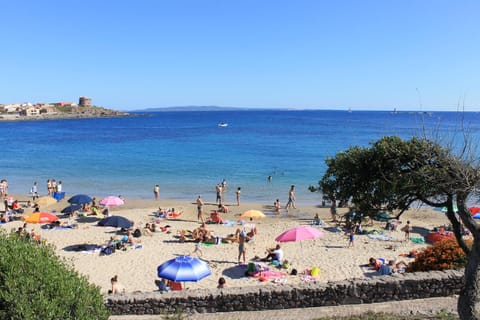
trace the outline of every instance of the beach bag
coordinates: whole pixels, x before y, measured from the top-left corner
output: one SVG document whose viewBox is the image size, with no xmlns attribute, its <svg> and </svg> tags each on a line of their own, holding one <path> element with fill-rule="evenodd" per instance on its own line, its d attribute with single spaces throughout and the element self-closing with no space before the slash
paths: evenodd
<svg viewBox="0 0 480 320">
<path fill-rule="evenodd" d="M 137 228 L 133 233 L 133 237 L 138 238 L 141 236 L 141 232 L 140 229 Z"/>
<path fill-rule="evenodd" d="M 320 273 L 320 268 L 316 266 L 312 268 L 310 274 L 313 277 L 318 277 Z"/>
<path fill-rule="evenodd" d="M 253 273 L 257 271 L 256 266 L 256 264 L 252 262 L 249 262 L 247 268 L 247 273 Z"/>
<path fill-rule="evenodd" d="M 109 255 L 113 253 L 113 249 L 110 247 L 104 247 L 106 248 L 102 249 L 102 253 L 106 255 Z"/>
</svg>

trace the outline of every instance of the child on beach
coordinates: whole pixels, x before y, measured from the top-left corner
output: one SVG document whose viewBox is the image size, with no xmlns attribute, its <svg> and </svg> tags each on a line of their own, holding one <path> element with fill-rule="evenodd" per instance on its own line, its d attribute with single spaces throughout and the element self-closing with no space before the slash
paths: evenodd
<svg viewBox="0 0 480 320">
<path fill-rule="evenodd" d="M 348 247 L 353 247 L 354 245 L 354 237 L 356 229 L 356 227 L 354 226 L 352 226 L 349 231 L 349 238 L 348 238 L 349 240 Z"/>
<path fill-rule="evenodd" d="M 115 276 L 111 278 L 111 289 L 109 290 L 108 291 L 109 294 L 120 294 L 125 293 L 125 289 L 118 281 L 118 277 L 116 274 Z"/>
<path fill-rule="evenodd" d="M 274 203 L 275 212 L 278 216 L 280 213 L 281 205 L 279 199 L 276 199 Z"/>
<path fill-rule="evenodd" d="M 410 237 L 410 232 L 411 232 L 413 228 L 410 224 L 410 221 L 407 221 L 407 223 L 403 228 L 402 226 L 401 232 L 402 230 L 405 234 L 405 241 L 409 241 Z"/>
<path fill-rule="evenodd" d="M 202 252 L 200 245 L 201 247 L 201 243 L 200 239 L 197 239 L 195 242 L 195 248 L 193 252 L 192 253 L 192 254 L 196 253 L 200 258 L 203 254 L 203 250 Z"/>
</svg>

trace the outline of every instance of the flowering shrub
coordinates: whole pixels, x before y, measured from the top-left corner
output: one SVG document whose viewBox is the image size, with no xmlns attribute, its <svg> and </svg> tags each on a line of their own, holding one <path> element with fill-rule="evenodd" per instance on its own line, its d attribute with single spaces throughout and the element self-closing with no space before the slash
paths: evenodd
<svg viewBox="0 0 480 320">
<path fill-rule="evenodd" d="M 459 269 L 465 267 L 467 259 L 465 254 L 458 244 L 455 238 L 447 238 L 437 242 L 432 246 L 427 248 L 423 251 L 419 252 L 414 262 L 413 262 L 408 265 L 407 272 L 426 271 L 454 269 Z"/>
</svg>

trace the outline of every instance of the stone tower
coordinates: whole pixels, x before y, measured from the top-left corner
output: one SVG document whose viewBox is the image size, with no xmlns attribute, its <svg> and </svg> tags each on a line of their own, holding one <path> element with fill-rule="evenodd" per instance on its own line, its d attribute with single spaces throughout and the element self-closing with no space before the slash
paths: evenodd
<svg viewBox="0 0 480 320">
<path fill-rule="evenodd" d="M 88 107 L 92 106 L 92 99 L 84 96 L 81 96 L 79 99 L 79 106 L 84 107 Z"/>
</svg>

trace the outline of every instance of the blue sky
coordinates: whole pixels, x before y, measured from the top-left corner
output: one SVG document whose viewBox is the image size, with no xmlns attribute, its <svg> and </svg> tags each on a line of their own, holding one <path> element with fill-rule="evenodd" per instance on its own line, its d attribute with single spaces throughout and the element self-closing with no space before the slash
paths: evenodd
<svg viewBox="0 0 480 320">
<path fill-rule="evenodd" d="M 468 111 L 480 109 L 480 1 L 411 0 L 385 1 L 326 1 L 196 0 L 146 1 L 108 0 L 30 1 L 3 1 L 0 5 L 0 103 L 74 101 L 81 95 L 90 96 L 95 104 L 122 110 L 156 107 L 203 105 L 242 107 L 344 109 L 455 110 L 460 106 Z"/>
</svg>

